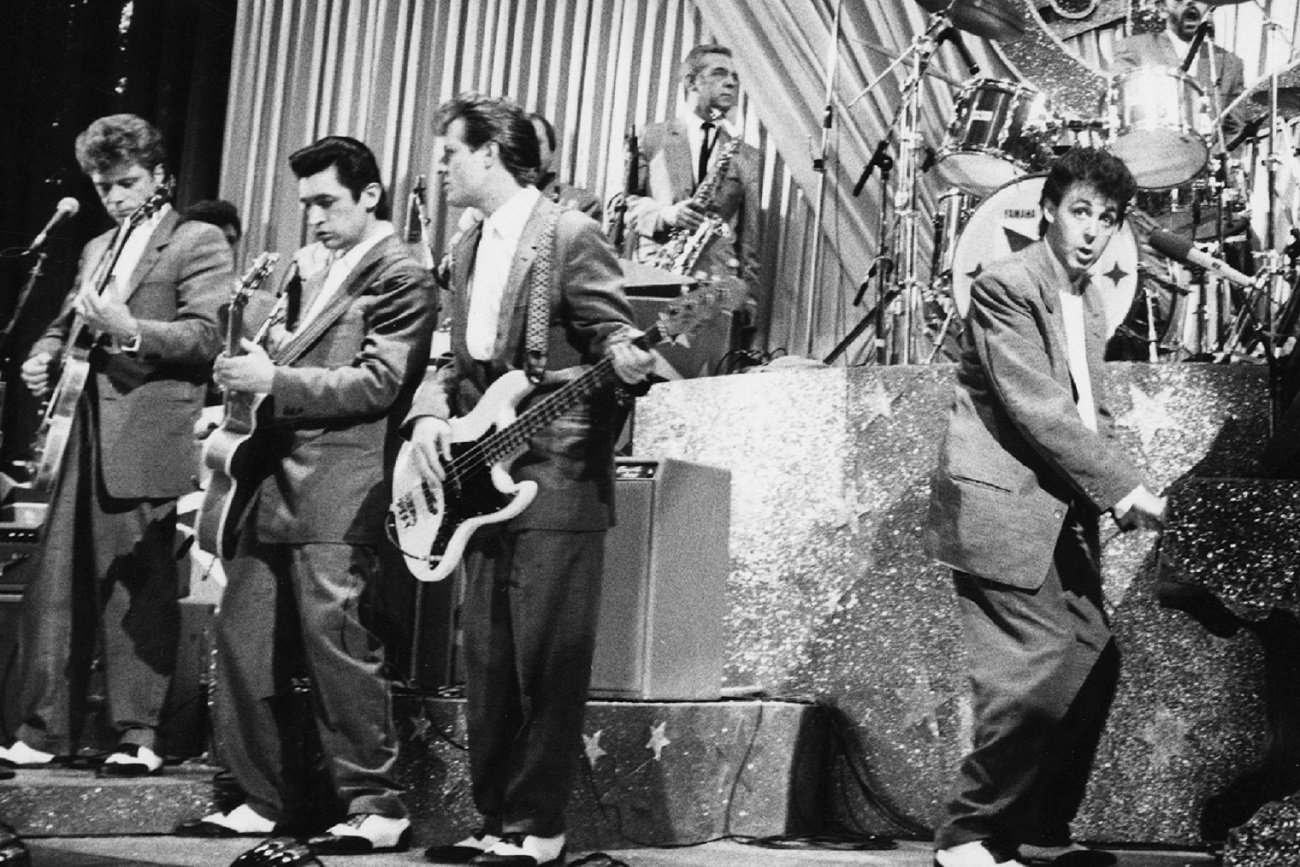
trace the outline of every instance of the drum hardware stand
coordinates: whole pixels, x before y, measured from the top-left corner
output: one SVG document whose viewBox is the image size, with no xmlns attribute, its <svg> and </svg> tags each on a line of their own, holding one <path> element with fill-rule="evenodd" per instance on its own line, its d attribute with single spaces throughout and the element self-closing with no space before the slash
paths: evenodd
<svg viewBox="0 0 1300 867">
<path fill-rule="evenodd" d="M 825 196 L 826 174 L 826 158 L 833 118 L 833 98 L 838 56 L 838 41 L 843 0 L 836 0 L 828 52 L 824 110 L 820 149 L 813 161 L 813 169 L 818 175 L 813 231 L 813 247 L 808 280 L 805 343 L 810 354 L 814 348 L 817 282 L 820 278 L 820 269 L 822 252 L 822 226 Z"/>
</svg>

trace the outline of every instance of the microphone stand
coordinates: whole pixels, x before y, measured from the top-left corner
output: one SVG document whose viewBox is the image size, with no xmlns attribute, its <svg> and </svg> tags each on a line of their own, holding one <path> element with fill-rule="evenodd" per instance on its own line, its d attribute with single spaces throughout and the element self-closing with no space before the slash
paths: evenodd
<svg viewBox="0 0 1300 867">
<path fill-rule="evenodd" d="M 48 254 L 42 250 L 36 253 L 26 281 L 16 300 L 13 311 L 0 336 L 0 448 L 2 448 L 4 438 L 3 413 L 7 396 L 7 385 L 2 374 L 7 371 L 10 359 L 9 345 L 14 327 L 20 319 L 30 295 L 42 273 Z"/>
<path fill-rule="evenodd" d="M 822 227 L 826 181 L 826 157 L 833 120 L 833 95 L 838 56 L 838 41 L 843 0 L 837 0 L 834 13 L 828 51 L 825 96 L 825 103 L 819 152 L 813 161 L 813 169 L 818 175 L 812 239 L 813 246 L 807 286 L 807 302 L 805 344 L 810 355 L 814 349 L 817 290 L 822 256 Z"/>
<path fill-rule="evenodd" d="M 873 259 L 866 278 L 861 284 L 853 302 L 853 306 L 860 306 L 868 286 L 872 280 L 876 280 L 876 303 L 822 361 L 828 365 L 833 364 L 861 334 L 874 324 L 875 328 L 874 350 L 871 354 L 871 360 L 878 362 L 884 362 L 882 330 L 885 326 L 883 314 L 886 287 L 892 275 L 893 263 L 886 252 L 889 248 L 888 231 L 888 213 L 889 209 L 888 188 L 894 161 L 884 150 L 889 140 L 888 135 L 877 148 L 877 155 L 864 171 L 863 182 L 873 163 L 879 163 L 881 171 L 880 195 L 881 199 L 878 228 L 878 248 L 881 252 Z"/>
</svg>

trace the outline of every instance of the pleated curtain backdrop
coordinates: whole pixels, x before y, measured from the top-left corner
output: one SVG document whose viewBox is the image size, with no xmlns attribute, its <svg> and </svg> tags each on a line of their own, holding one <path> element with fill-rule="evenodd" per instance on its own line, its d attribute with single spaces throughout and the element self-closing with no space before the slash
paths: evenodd
<svg viewBox="0 0 1300 867">
<path fill-rule="evenodd" d="M 267 248 L 290 252 L 304 239 L 294 184 L 284 159 L 292 150 L 325 134 L 352 134 L 374 147 L 394 198 L 396 219 L 402 229 L 402 206 L 419 173 L 433 177 L 435 108 L 464 89 L 508 95 L 551 118 L 560 135 L 558 174 L 607 198 L 620 188 L 625 132 L 674 115 L 681 101 L 677 65 L 692 44 L 715 40 L 733 47 L 744 95 L 735 119 L 762 154 L 762 296 L 771 307 L 768 349 L 822 359 L 875 305 L 871 291 L 853 303 L 879 250 L 880 208 L 908 202 L 895 183 L 882 190 L 878 174 L 856 198 L 851 189 L 881 137 L 894 127 L 910 65 L 891 66 L 925 29 L 930 16 L 916 0 L 240 0 L 223 163 L 223 194 L 239 205 L 248 225 L 245 255 Z M 1264 0 L 1217 9 L 1220 43 L 1244 57 L 1249 81 L 1290 53 L 1298 0 Z M 1115 38 L 1129 25 L 1121 0 L 1100 0 L 1099 13 L 1120 9 L 1107 23 L 1061 40 L 1052 29 L 1050 0 L 1006 0 L 1017 5 L 1048 50 L 1071 54 L 1097 70 L 1110 60 Z M 935 53 L 921 89 L 920 141 L 938 149 L 961 83 L 972 77 L 955 50 L 946 44 Z M 932 172 L 917 183 L 918 280 L 928 285 L 932 211 L 943 188 Z M 1034 77 L 1034 69 L 1018 69 L 1000 44 L 968 34 L 965 38 L 982 76 L 1014 80 Z M 433 183 L 429 199 L 439 251 L 459 215 L 444 207 Z M 824 184 L 812 165 L 821 148 L 829 74 L 834 70 Z M 1282 25 L 1282 46 L 1266 56 L 1262 39 L 1268 17 Z M 847 348 L 839 363 L 860 363 L 871 358 L 865 338 Z M 837 6 L 841 12 L 838 35 L 830 40 Z M 821 238 L 812 238 L 820 207 Z"/>
</svg>

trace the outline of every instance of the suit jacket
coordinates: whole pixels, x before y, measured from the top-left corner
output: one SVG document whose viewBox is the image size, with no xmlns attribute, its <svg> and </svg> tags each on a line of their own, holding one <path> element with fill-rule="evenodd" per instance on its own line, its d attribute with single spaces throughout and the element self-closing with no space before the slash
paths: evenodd
<svg viewBox="0 0 1300 867">
<path fill-rule="evenodd" d="M 949 566 L 995 581 L 1030 589 L 1042 586 L 1069 506 L 1076 505 L 1095 514 L 1109 508 L 1142 483 L 1140 473 L 1112 440 L 1113 422 L 1107 406 L 1103 354 L 1107 338 L 1102 307 L 1094 292 L 1084 293 L 1086 355 L 1099 425 L 1096 433 L 1083 424 L 1075 403 L 1058 292 L 1069 282 L 1061 264 L 1042 240 L 1013 256 L 993 264 L 974 282 L 967 327 L 963 334 L 956 392 L 932 485 L 930 509 L 925 538 L 927 551 Z"/>
<path fill-rule="evenodd" d="M 258 539 L 284 543 L 337 542 L 378 545 L 384 538 L 383 524 L 390 499 L 391 461 L 397 426 L 425 369 L 436 308 L 432 276 L 394 235 L 369 249 L 320 313 L 271 354 L 277 365 L 271 392 L 261 407 L 268 447 L 277 458 L 273 473 L 259 487 L 256 517 Z"/>
<path fill-rule="evenodd" d="M 234 287 L 231 250 L 219 228 L 199 222 L 181 222 L 176 210 L 168 210 L 161 219 L 129 281 L 127 307 L 140 323 L 141 343 L 136 353 L 93 351 L 91 357 L 97 408 L 96 423 L 103 483 L 109 496 L 128 499 L 177 497 L 195 490 L 199 450 L 192 431 L 203 403 L 212 360 L 222 347 L 217 312 Z M 31 355 L 45 351 L 58 358 L 70 336 L 73 302 L 86 273 L 95 267 L 113 239 L 114 230 L 92 239 L 83 249 L 77 281 L 52 325 L 32 348 Z"/>
<path fill-rule="evenodd" d="M 1185 58 L 1178 55 L 1168 35 L 1163 31 L 1135 34 L 1122 40 L 1117 46 L 1111 68 L 1112 73 L 1143 67 L 1165 67 L 1175 69 L 1181 68 Z M 1244 90 L 1244 64 L 1240 57 L 1215 45 L 1216 88 L 1220 102 L 1218 109 L 1223 112 Z M 1203 45 L 1199 52 L 1195 78 L 1208 99 L 1210 95 L 1210 66 L 1208 59 L 1207 46 Z M 1238 109 L 1224 118 L 1224 133 L 1229 140 L 1240 130 L 1248 112 Z M 1215 106 L 1209 103 L 1212 118 Z"/>
<path fill-rule="evenodd" d="M 626 219 L 629 227 L 639 238 L 636 259 L 648 262 L 672 231 L 661 220 L 664 207 L 692 197 L 696 183 L 687 130 L 682 118 L 648 126 L 639 140 L 637 189 L 627 197 Z M 760 214 L 759 159 L 757 149 L 742 143 L 734 158 L 716 199 L 716 210 L 732 229 L 731 239 L 718 241 L 698 265 L 705 272 L 739 276 L 754 294 L 759 288 L 759 221 Z M 731 135 L 720 129 L 713 151 L 714 156 Z"/>
<path fill-rule="evenodd" d="M 540 251 L 539 239 L 546 215 L 559 212 L 555 236 L 547 367 L 545 381 L 518 407 L 522 411 L 581 372 L 585 366 L 603 359 L 611 339 L 620 339 L 631 328 L 632 312 L 624 295 L 621 269 L 599 226 L 585 216 L 541 198 L 527 222 L 514 259 L 502 303 L 493 360 L 485 365 L 470 356 L 466 341 L 469 277 L 482 230 L 481 222 L 467 230 L 453 250 L 451 268 L 452 362 L 430 373 L 415 399 L 410 418 L 427 415 L 445 419 L 470 413 L 488 387 L 504 373 L 525 367 L 525 325 L 532 269 Z M 611 389 L 594 396 L 549 425 L 531 441 L 529 450 L 510 467 L 515 479 L 538 481 L 538 497 L 509 526 L 514 529 L 602 530 L 613 524 L 613 449 L 624 415 Z"/>
</svg>

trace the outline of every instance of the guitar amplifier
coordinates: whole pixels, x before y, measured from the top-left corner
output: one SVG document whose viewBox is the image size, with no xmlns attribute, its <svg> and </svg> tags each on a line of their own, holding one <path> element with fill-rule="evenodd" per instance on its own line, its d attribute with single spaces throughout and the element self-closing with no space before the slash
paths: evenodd
<svg viewBox="0 0 1300 867">
<path fill-rule="evenodd" d="M 593 697 L 645 700 L 715 700 L 720 698 L 725 645 L 725 583 L 729 567 L 730 472 L 724 469 L 672 459 L 619 458 L 616 473 L 616 525 L 607 535 L 602 593 L 590 692 Z"/>
<path fill-rule="evenodd" d="M 8 593 L 21 595 L 28 579 L 24 570 L 15 568 L 39 550 L 48 503 L 40 502 L 17 502 L 0 505 L 0 594 Z"/>
</svg>

